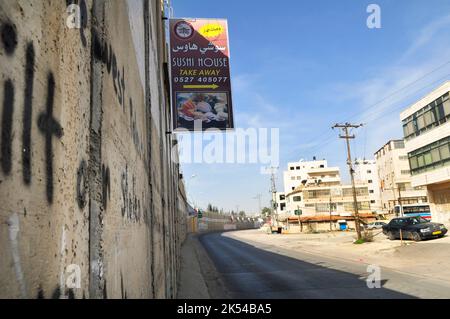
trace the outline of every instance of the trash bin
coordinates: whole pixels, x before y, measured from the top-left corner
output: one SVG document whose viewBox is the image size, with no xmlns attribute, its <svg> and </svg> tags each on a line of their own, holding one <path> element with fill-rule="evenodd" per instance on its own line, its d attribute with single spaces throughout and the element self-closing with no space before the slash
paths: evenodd
<svg viewBox="0 0 450 319">
<path fill-rule="evenodd" d="M 348 227 L 347 222 L 348 221 L 343 220 L 339 220 L 341 221 L 338 221 L 340 231 L 346 231 Z"/>
</svg>

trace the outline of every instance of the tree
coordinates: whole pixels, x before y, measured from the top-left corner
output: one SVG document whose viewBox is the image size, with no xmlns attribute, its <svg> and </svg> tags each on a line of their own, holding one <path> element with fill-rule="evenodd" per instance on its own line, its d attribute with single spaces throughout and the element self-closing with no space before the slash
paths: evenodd
<svg viewBox="0 0 450 319">
<path fill-rule="evenodd" d="M 267 207 L 264 207 L 261 212 L 261 215 L 265 217 L 269 216 L 271 213 L 271 209 Z"/>
<path fill-rule="evenodd" d="M 244 211 L 240 211 L 239 214 L 239 216 L 243 218 L 246 217 L 246 213 Z"/>
</svg>

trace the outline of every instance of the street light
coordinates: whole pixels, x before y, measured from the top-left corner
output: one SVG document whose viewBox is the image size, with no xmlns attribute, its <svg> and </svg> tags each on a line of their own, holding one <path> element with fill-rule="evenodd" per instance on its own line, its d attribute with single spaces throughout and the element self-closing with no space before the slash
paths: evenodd
<svg viewBox="0 0 450 319">
<path fill-rule="evenodd" d="M 196 205 L 195 200 L 192 195 L 191 193 L 190 195 L 189 189 L 190 181 L 198 176 L 196 174 L 192 174 L 186 181 L 186 187 L 187 193 L 189 193 L 188 197 L 190 197 L 191 199 L 191 203 L 194 207 L 194 209 Z M 188 199 L 189 202 L 189 198 Z"/>
</svg>

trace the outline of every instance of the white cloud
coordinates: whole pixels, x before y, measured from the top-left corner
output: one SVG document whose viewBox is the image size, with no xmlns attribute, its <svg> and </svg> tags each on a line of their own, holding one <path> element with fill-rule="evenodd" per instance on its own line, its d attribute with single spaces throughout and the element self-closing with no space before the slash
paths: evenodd
<svg viewBox="0 0 450 319">
<path fill-rule="evenodd" d="M 404 59 L 405 59 L 411 56 L 419 50 L 425 46 L 433 42 L 434 44 L 434 39 L 438 33 L 444 29 L 449 27 L 450 23 L 450 14 L 439 19 L 435 20 L 420 30 L 419 34 L 404 55 Z"/>
</svg>

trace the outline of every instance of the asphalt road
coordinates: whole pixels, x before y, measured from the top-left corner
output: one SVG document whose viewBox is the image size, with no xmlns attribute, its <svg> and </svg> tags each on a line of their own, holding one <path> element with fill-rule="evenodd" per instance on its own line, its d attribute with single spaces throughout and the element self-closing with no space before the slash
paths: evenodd
<svg viewBox="0 0 450 319">
<path fill-rule="evenodd" d="M 281 298 L 286 299 L 308 298 L 333 299 L 360 298 L 385 298 L 389 299 L 408 298 L 450 298 L 450 284 L 431 279 L 382 268 L 380 272 L 380 278 L 381 288 L 368 288 L 366 280 L 369 275 L 366 264 L 305 253 L 298 251 L 293 252 L 279 251 L 275 252 L 260 246 L 243 242 L 218 233 L 202 235 L 200 241 L 214 264 L 219 276 L 224 283 L 230 297 L 236 299 L 242 298 L 247 299 Z"/>
</svg>

